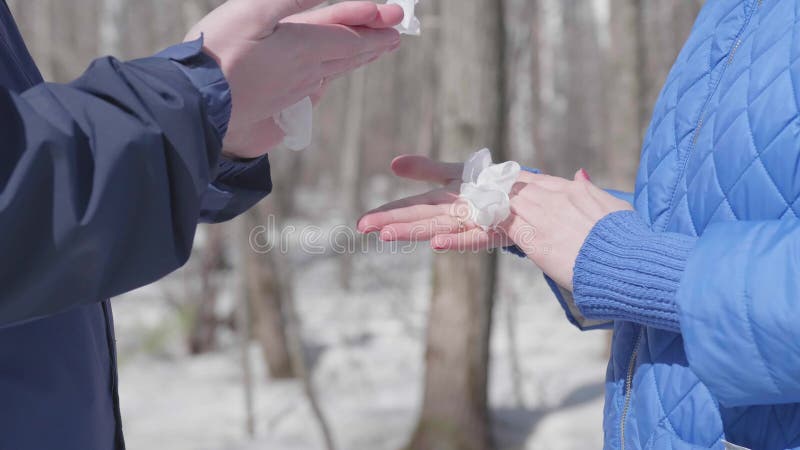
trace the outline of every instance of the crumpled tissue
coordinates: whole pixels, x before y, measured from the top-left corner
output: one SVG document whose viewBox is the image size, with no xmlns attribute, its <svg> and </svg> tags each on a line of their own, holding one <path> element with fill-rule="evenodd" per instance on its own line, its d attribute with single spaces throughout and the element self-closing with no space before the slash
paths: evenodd
<svg viewBox="0 0 800 450">
<path fill-rule="evenodd" d="M 309 147 L 312 141 L 313 123 L 313 105 L 310 98 L 306 97 L 301 101 L 277 114 L 274 118 L 275 122 L 285 134 L 283 144 L 290 149 L 296 151 L 300 151 Z"/>
<path fill-rule="evenodd" d="M 415 7 L 419 0 L 387 0 L 387 4 L 395 4 L 401 6 L 404 12 L 404 17 L 401 23 L 394 28 L 402 34 L 418 36 L 421 34 L 421 24 L 415 13 Z"/>
<path fill-rule="evenodd" d="M 521 167 L 517 162 L 511 161 L 500 164 L 493 164 L 490 150 L 485 148 L 474 154 L 464 165 L 462 177 L 463 182 L 460 189 L 460 197 L 466 201 L 470 208 L 469 219 L 485 230 L 496 228 L 501 223 L 511 214 L 509 194 L 521 171 Z"/>
</svg>

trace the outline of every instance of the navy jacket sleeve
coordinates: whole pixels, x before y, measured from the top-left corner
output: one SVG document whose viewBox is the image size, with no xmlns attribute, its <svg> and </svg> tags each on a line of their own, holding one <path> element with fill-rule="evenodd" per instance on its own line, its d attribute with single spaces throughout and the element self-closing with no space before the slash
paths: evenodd
<svg viewBox="0 0 800 450">
<path fill-rule="evenodd" d="M 268 157 L 266 156 L 246 161 L 237 161 L 221 156 L 218 165 L 215 179 L 208 187 L 202 199 L 200 221 L 206 223 L 218 223 L 230 220 L 248 210 L 270 193 L 272 189 L 272 184 Z"/>
<path fill-rule="evenodd" d="M 203 201 L 218 164 L 221 143 L 206 113 L 206 106 L 198 90 L 170 60 L 154 57 L 123 63 L 111 58 L 97 59 L 81 77 L 69 84 L 41 84 L 19 95 L 0 86 L 0 143 L 0 255 L 0 326 L 59 312 L 72 306 L 98 301 L 155 281 L 183 264 L 189 256 Z"/>
<path fill-rule="evenodd" d="M 227 158 L 223 154 L 219 161 L 214 180 L 210 183 L 203 197 L 200 218 L 200 222 L 220 222 L 229 220 L 249 209 L 271 192 L 272 188 L 269 161 L 266 155 L 260 158 L 244 161 Z M 170 47 L 160 52 L 156 56 L 169 59 L 181 70 L 198 90 L 205 101 L 207 114 L 221 142 L 224 138 L 230 118 L 232 104 L 230 87 L 217 63 L 202 51 L 203 41 L 202 35 L 199 39 Z"/>
</svg>

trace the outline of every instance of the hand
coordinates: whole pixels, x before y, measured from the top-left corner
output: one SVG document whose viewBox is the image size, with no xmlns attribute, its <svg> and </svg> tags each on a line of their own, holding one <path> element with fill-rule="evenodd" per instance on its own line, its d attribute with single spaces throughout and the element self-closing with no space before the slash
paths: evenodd
<svg viewBox="0 0 800 450">
<path fill-rule="evenodd" d="M 187 41 L 204 35 L 204 51 L 217 60 L 231 87 L 233 108 L 223 148 L 228 157 L 251 158 L 263 155 L 282 140 L 283 134 L 271 117 L 306 97 L 319 98 L 326 82 L 369 62 L 400 45 L 399 34 L 391 28 L 403 19 L 402 9 L 396 6 L 377 5 L 371 2 L 346 2 L 313 11 L 304 11 L 318 4 L 323 0 L 229 0 L 194 26 L 187 36 Z"/>
<path fill-rule="evenodd" d="M 388 204 L 365 215 L 359 222 L 358 229 L 363 232 L 380 231 L 382 240 L 431 240 L 432 247 L 442 250 L 464 250 L 499 247 L 515 243 L 535 263 L 561 286 L 571 290 L 573 267 L 578 254 L 590 231 L 599 220 L 612 212 L 632 209 L 629 204 L 614 197 L 593 185 L 583 170 L 577 172 L 573 180 L 522 172 L 511 194 L 512 215 L 495 230 L 484 231 L 468 221 L 453 216 L 460 214 L 456 185 L 460 185 L 460 164 L 450 165 L 432 161 L 422 157 L 400 157 L 393 162 L 392 168 L 398 176 L 420 180 L 447 182 L 447 187 Z"/>
<path fill-rule="evenodd" d="M 439 235 L 446 235 L 474 228 L 474 224 L 465 221 L 459 198 L 459 194 L 464 164 L 438 162 L 422 156 L 406 156 L 397 157 L 392 163 L 391 168 L 396 176 L 413 180 L 438 183 L 442 186 L 423 194 L 394 201 L 366 213 L 358 222 L 357 229 L 363 233 L 379 232 L 383 241 L 428 241 Z"/>
</svg>

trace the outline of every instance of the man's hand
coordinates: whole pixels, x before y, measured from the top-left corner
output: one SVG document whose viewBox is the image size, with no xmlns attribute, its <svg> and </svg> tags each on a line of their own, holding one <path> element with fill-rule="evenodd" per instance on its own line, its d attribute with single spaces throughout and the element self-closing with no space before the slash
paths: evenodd
<svg viewBox="0 0 800 450">
<path fill-rule="evenodd" d="M 360 232 L 379 232 L 382 240 L 431 241 L 431 246 L 438 250 L 455 250 L 466 251 L 493 248 L 515 244 L 535 263 L 561 286 L 571 290 L 573 268 L 579 251 L 595 224 L 601 219 L 612 212 L 631 209 L 631 205 L 614 197 L 593 185 L 583 170 L 578 171 L 573 180 L 522 172 L 510 195 L 512 215 L 494 230 L 485 231 L 466 219 L 468 209 L 462 206 L 458 196 L 463 165 L 437 162 L 418 156 L 402 156 L 394 160 L 391 167 L 397 176 L 416 180 L 438 182 L 445 186 L 423 194 L 396 201 L 365 214 L 357 224 Z"/>
<path fill-rule="evenodd" d="M 399 34 L 391 28 L 402 20 L 402 9 L 396 6 L 377 5 L 367 1 L 339 3 L 329 7 L 306 12 L 323 0 L 229 0 L 194 26 L 187 36 L 187 41 L 204 35 L 204 51 L 217 60 L 231 88 L 233 109 L 223 149 L 227 155 L 240 158 L 250 158 L 263 155 L 282 140 L 283 134 L 272 119 L 274 115 L 308 96 L 318 100 L 326 82 L 369 62 L 400 45 Z"/>
</svg>

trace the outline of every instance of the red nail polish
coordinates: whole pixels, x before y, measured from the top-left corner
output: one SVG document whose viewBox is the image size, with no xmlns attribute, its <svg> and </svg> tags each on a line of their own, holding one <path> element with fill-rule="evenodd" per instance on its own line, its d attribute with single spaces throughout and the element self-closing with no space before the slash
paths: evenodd
<svg viewBox="0 0 800 450">
<path fill-rule="evenodd" d="M 581 168 L 580 171 L 583 176 L 584 176 L 587 181 L 591 181 L 591 178 L 588 173 L 585 169 Z"/>
</svg>

